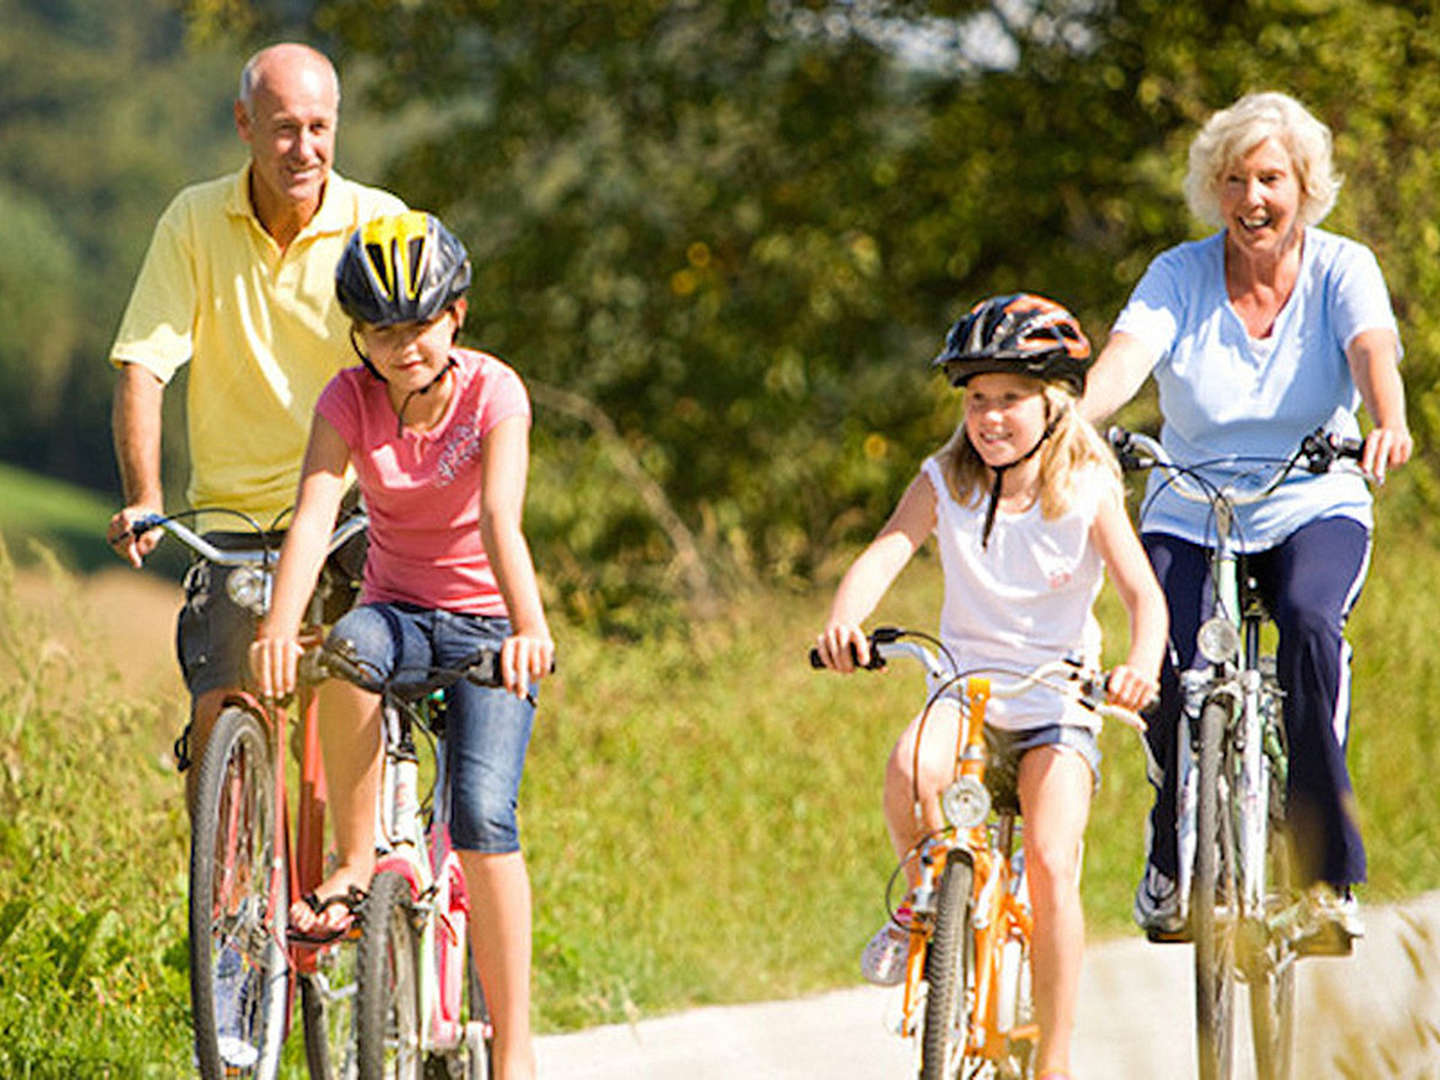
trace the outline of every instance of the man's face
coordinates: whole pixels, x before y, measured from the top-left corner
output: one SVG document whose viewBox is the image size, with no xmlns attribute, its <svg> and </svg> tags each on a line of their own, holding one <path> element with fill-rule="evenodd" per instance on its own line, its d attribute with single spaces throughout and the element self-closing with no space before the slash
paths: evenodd
<svg viewBox="0 0 1440 1080">
<path fill-rule="evenodd" d="M 251 147 L 253 193 L 258 209 L 282 210 L 290 206 L 312 214 L 320 202 L 333 158 L 339 103 L 333 77 L 325 66 L 302 58 L 272 61 L 262 69 L 254 87 L 250 110 L 236 102 L 236 121 L 240 136 Z"/>
</svg>

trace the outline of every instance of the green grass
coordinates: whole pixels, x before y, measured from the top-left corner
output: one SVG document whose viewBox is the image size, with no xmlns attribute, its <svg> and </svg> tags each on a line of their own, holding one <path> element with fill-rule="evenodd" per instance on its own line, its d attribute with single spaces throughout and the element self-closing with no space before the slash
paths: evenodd
<svg viewBox="0 0 1440 1080">
<path fill-rule="evenodd" d="M 0 461 L 0 533 L 7 542 L 16 561 L 29 566 L 40 558 L 30 541 L 38 541 L 57 556 L 64 565 L 76 571 L 89 572 L 120 564 L 105 542 L 106 525 L 119 506 L 96 492 L 11 465 Z M 181 572 L 186 559 L 176 546 L 169 544 L 150 559 L 151 568 L 173 577 Z"/>
<path fill-rule="evenodd" d="M 893 739 L 920 702 L 921 683 L 907 665 L 847 679 L 810 672 L 804 654 L 829 605 L 828 589 L 807 594 L 757 592 L 687 634 L 620 644 L 560 625 L 561 672 L 545 686 L 522 795 L 524 836 L 536 892 L 535 1009 L 541 1030 L 565 1029 L 705 1004 L 790 996 L 857 981 L 857 951 L 881 919 L 891 859 L 879 809 L 883 762 Z M 184 935 L 186 832 L 179 779 L 164 763 L 178 713 L 174 702 L 119 699 L 115 672 L 97 665 L 84 614 L 85 580 L 57 572 L 54 587 L 70 596 L 67 616 L 49 626 L 14 601 L 9 558 L 0 557 L 0 1076 L 183 1076 L 189 1061 Z M 1440 887 L 1440 852 L 1427 839 L 1440 815 L 1440 739 L 1428 709 L 1440 678 L 1429 629 L 1440 555 L 1431 532 L 1385 521 L 1369 587 L 1351 627 L 1356 649 L 1353 766 L 1371 858 L 1370 902 Z M 1148 798 L 1139 747 L 1129 732 L 1110 724 L 1101 738 L 1106 762 L 1088 833 L 1084 893 L 1092 940 L 1125 933 Z M 876 620 L 934 628 L 941 586 L 934 561 L 921 557 L 904 575 Z M 1121 625 L 1114 597 L 1106 592 L 1101 613 L 1108 628 Z M 295 1037 L 287 1075 L 302 1075 Z"/>
</svg>

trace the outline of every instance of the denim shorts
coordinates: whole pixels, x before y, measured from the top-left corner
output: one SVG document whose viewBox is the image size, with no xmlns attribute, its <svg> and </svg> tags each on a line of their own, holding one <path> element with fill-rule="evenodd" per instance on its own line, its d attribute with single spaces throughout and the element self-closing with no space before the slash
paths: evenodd
<svg viewBox="0 0 1440 1080">
<path fill-rule="evenodd" d="M 1018 809 L 1018 772 L 1021 759 L 1029 751 L 1043 746 L 1057 745 L 1075 749 L 1090 768 L 1095 788 L 1099 790 L 1101 756 L 1095 732 L 1090 728 L 1073 725 L 1054 724 L 1019 730 L 998 729 L 987 724 L 984 729 L 987 756 L 985 779 L 995 804 L 1002 808 Z"/>
<path fill-rule="evenodd" d="M 518 792 L 534 716 L 534 706 L 504 690 L 480 687 L 462 680 L 448 691 L 445 742 L 451 806 L 450 834 L 455 849 L 497 854 L 516 852 L 520 849 L 516 816 Z M 383 679 L 422 681 L 431 667 L 459 667 L 481 649 L 498 649 L 511 632 L 508 619 L 422 608 L 408 604 L 378 603 L 359 606 L 342 617 L 331 630 L 330 641 L 344 638 L 353 643 L 355 656 Z"/>
</svg>

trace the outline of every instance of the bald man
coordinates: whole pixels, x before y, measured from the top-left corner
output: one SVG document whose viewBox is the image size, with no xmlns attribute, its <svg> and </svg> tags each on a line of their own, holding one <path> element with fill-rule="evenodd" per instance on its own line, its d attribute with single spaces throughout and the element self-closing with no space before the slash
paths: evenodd
<svg viewBox="0 0 1440 1080">
<path fill-rule="evenodd" d="M 334 301 L 334 270 L 347 237 L 364 220 L 406 209 L 393 194 L 347 181 L 332 170 L 340 94 L 338 78 L 328 58 L 307 46 L 284 42 L 259 51 L 244 65 L 234 112 L 237 133 L 249 150 L 249 161 L 237 173 L 181 190 L 160 218 L 109 357 L 118 372 L 111 423 L 125 506 L 110 519 L 107 535 L 114 551 L 137 569 L 160 538 L 158 529 L 137 538 L 130 534 L 132 522 L 165 507 L 161 479 L 161 407 L 165 387 L 183 364 L 189 363 L 186 403 L 190 473 L 187 501 L 191 509 L 240 511 L 268 530 L 294 501 L 315 398 L 334 373 L 353 362 L 346 318 Z M 190 568 L 177 636 L 179 659 L 192 702 L 190 725 L 180 743 L 180 764 L 198 760 L 225 696 L 243 683 L 255 616 L 228 599 L 222 569 L 199 561 Z M 255 547 L 255 534 L 232 515 L 201 514 L 199 527 L 219 545 Z"/>
</svg>

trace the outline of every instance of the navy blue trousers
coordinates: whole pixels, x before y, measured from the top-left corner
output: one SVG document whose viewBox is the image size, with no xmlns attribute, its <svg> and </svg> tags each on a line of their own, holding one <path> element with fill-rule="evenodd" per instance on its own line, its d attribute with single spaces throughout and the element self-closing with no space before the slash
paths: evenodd
<svg viewBox="0 0 1440 1080">
<path fill-rule="evenodd" d="M 1359 595 L 1369 564 L 1370 534 L 1359 522 L 1337 517 L 1309 522 L 1273 549 L 1247 555 L 1245 565 L 1278 629 L 1277 674 L 1285 696 L 1283 711 L 1290 755 L 1287 810 L 1302 882 L 1321 881 L 1340 887 L 1366 879 L 1366 861 L 1346 759 L 1349 725 L 1349 646 L 1343 635 L 1344 624 Z M 1195 633 L 1212 608 L 1206 548 L 1165 534 L 1147 533 L 1141 538 L 1169 604 L 1172 653 L 1163 667 L 1158 715 L 1152 717 L 1147 738 L 1161 771 L 1151 816 L 1151 862 L 1172 879 L 1177 878 L 1176 797 L 1173 780 L 1177 770 L 1177 731 L 1182 702 L 1177 672 L 1196 665 Z"/>
</svg>

